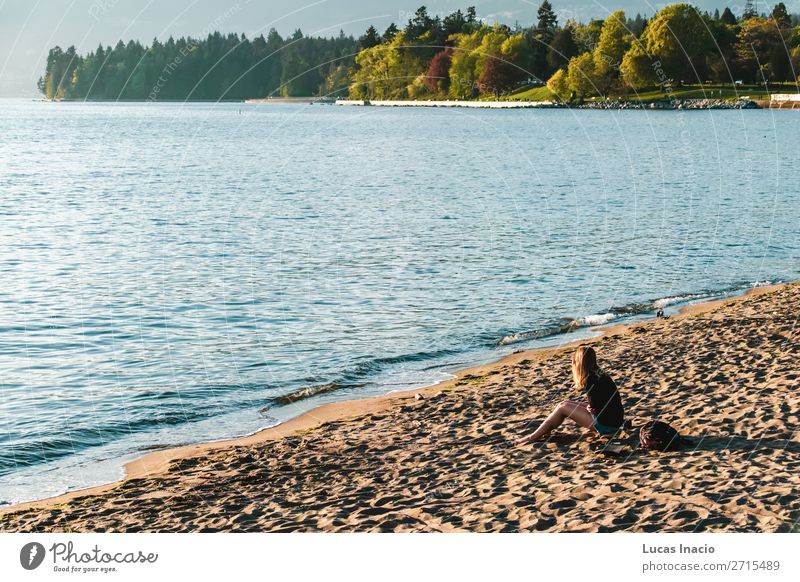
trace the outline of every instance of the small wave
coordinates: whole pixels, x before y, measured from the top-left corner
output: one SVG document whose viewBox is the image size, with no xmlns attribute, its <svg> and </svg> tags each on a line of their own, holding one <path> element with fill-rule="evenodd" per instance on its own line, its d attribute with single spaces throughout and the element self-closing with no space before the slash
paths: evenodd
<svg viewBox="0 0 800 582">
<path fill-rule="evenodd" d="M 286 405 L 317 396 L 347 388 L 356 388 L 366 386 L 362 383 L 347 383 L 331 382 L 329 383 L 307 386 L 284 395 L 274 398 L 272 402 L 279 405 Z M 270 408 L 269 406 L 264 408 L 260 411 L 262 414 Z"/>
<path fill-rule="evenodd" d="M 275 405 L 286 405 L 332 392 L 347 389 L 363 387 L 367 385 L 364 380 L 387 368 L 407 363 L 436 359 L 462 353 L 457 349 L 442 349 L 429 352 L 420 352 L 395 356 L 373 358 L 359 363 L 352 367 L 341 371 L 336 379 L 328 382 L 320 382 L 318 378 L 309 377 L 303 381 L 304 385 L 300 388 L 286 394 L 270 399 L 269 404 L 260 411 L 262 414 Z"/>
<path fill-rule="evenodd" d="M 496 341 L 496 346 L 504 346 L 533 340 L 570 332 L 579 328 L 602 325 L 618 317 L 618 314 L 612 312 L 608 313 L 591 315 L 579 318 L 566 318 L 562 320 L 563 323 L 555 324 L 533 330 L 509 334 Z"/>
<path fill-rule="evenodd" d="M 706 292 L 694 293 L 684 294 L 662 298 L 654 301 L 652 307 L 657 310 L 679 303 L 702 299 L 707 299 L 715 295 L 714 293 Z"/>
<path fill-rule="evenodd" d="M 546 337 L 559 334 L 564 332 L 563 326 L 554 326 L 550 327 L 534 330 L 510 334 L 505 336 L 496 342 L 497 346 L 509 345 L 517 343 Z"/>
<path fill-rule="evenodd" d="M 579 319 L 577 327 L 595 326 L 602 325 L 617 318 L 617 314 L 608 312 L 610 313 L 592 315 L 584 317 Z"/>
</svg>

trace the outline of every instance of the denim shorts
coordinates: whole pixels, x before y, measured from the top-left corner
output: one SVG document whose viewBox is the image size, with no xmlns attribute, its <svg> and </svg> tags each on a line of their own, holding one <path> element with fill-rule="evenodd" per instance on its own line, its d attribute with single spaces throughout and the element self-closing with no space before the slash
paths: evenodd
<svg viewBox="0 0 800 582">
<path fill-rule="evenodd" d="M 613 427 L 605 425 L 599 422 L 596 416 L 592 415 L 594 421 L 593 425 L 596 430 L 602 435 L 606 435 L 613 434 L 617 433 L 622 427 Z"/>
</svg>

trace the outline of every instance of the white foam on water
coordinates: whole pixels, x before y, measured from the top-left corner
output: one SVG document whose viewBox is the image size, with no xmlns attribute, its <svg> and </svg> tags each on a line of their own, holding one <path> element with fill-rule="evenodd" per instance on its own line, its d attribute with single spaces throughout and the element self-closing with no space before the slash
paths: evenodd
<svg viewBox="0 0 800 582">
<path fill-rule="evenodd" d="M 652 304 L 655 309 L 662 309 L 670 305 L 689 299 L 689 296 L 676 296 L 672 297 L 668 297 L 657 300 Z"/>
<path fill-rule="evenodd" d="M 617 315 L 612 313 L 607 313 L 603 314 L 599 314 L 587 316 L 579 319 L 577 323 L 581 326 L 595 326 L 604 324 L 608 322 L 617 318 Z"/>
</svg>

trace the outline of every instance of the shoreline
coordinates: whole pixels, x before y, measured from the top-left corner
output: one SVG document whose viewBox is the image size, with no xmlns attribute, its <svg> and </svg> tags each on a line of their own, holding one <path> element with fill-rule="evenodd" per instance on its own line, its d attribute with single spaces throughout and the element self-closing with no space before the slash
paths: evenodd
<svg viewBox="0 0 800 582">
<path fill-rule="evenodd" d="M 498 109 L 580 109 L 603 110 L 734 110 L 757 109 L 780 109 L 771 107 L 769 101 L 745 98 L 727 100 L 723 99 L 675 99 L 665 98 L 658 100 L 645 102 L 613 99 L 608 100 L 588 101 L 578 104 L 572 104 L 555 101 L 524 101 L 520 100 L 492 101 L 464 100 L 363 100 L 338 99 L 333 103 L 337 106 L 352 107 L 382 107 L 463 108 Z"/>
<path fill-rule="evenodd" d="M 516 351 L 489 362 L 455 371 L 453 378 L 426 387 L 393 392 L 384 395 L 339 401 L 321 405 L 275 426 L 258 431 L 250 435 L 169 448 L 148 453 L 124 464 L 124 475 L 122 479 L 45 498 L 16 504 L 0 508 L 0 517 L 30 510 L 53 508 L 81 497 L 100 495 L 122 486 L 129 481 L 154 477 L 165 474 L 172 463 L 200 457 L 210 452 L 233 447 L 248 447 L 297 435 L 334 422 L 343 422 L 372 414 L 378 414 L 410 400 L 415 401 L 418 395 L 424 399 L 455 388 L 475 377 L 490 375 L 507 366 L 514 366 L 524 361 L 538 361 L 547 359 L 585 343 L 597 343 L 607 338 L 628 333 L 635 329 L 648 326 L 661 320 L 650 317 L 643 321 L 594 326 L 587 329 L 601 333 L 596 337 L 573 340 L 555 347 L 532 348 Z M 669 319 L 680 320 L 713 310 L 723 305 L 739 302 L 747 298 L 767 294 L 795 285 L 800 282 L 793 281 L 748 288 L 733 296 L 707 300 L 681 306 L 677 314 Z"/>
</svg>

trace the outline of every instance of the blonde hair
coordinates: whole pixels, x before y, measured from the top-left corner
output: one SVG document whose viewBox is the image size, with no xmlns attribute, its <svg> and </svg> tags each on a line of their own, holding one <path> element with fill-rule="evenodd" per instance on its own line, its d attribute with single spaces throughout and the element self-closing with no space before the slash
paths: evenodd
<svg viewBox="0 0 800 582">
<path fill-rule="evenodd" d="M 575 385 L 579 388 L 585 388 L 589 379 L 592 374 L 599 375 L 600 371 L 597 362 L 596 351 L 591 347 L 585 346 L 581 346 L 573 353 L 572 360 L 572 374 Z"/>
</svg>

